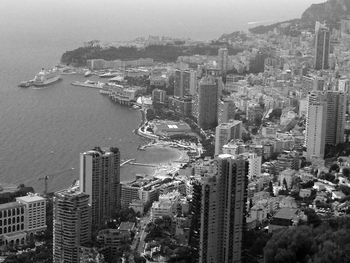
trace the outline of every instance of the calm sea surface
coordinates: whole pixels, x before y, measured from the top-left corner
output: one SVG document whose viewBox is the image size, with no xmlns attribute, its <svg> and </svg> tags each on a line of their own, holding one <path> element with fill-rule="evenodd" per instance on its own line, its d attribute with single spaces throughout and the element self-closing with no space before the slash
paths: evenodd
<svg viewBox="0 0 350 263">
<path fill-rule="evenodd" d="M 50 67 L 57 63 L 63 50 L 47 47 L 28 48 L 24 47 L 20 49 L 8 46 L 5 53 L 0 53 L 0 143 L 1 147 L 0 156 L 0 183 L 23 183 L 34 186 L 36 191 L 43 191 L 43 181 L 38 181 L 38 177 L 60 172 L 73 167 L 76 169 L 49 178 L 49 190 L 58 190 L 68 186 L 79 175 L 79 153 L 90 149 L 95 146 L 115 146 L 120 148 L 122 159 L 135 158 L 140 162 L 159 163 L 178 157 L 178 152 L 165 149 L 138 151 L 137 147 L 146 142 L 132 132 L 139 125 L 141 118 L 140 112 L 111 102 L 108 97 L 101 95 L 94 89 L 73 86 L 69 84 L 75 80 L 85 80 L 84 76 L 74 75 L 63 75 L 61 81 L 44 89 L 22 88 L 16 87 L 20 81 L 30 79 L 43 67 Z M 121 172 L 121 181 L 132 180 L 137 173 L 148 174 L 152 172 L 150 169 L 132 166 L 124 166 Z"/>
</svg>

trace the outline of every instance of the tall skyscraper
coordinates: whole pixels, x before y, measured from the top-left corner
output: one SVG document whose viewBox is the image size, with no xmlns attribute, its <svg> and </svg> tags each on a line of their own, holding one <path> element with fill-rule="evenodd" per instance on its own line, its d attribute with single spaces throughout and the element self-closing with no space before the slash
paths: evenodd
<svg viewBox="0 0 350 263">
<path fill-rule="evenodd" d="M 199 84 L 198 95 L 196 98 L 196 107 L 197 111 L 196 114 L 197 122 L 200 127 L 204 129 L 214 128 L 217 124 L 217 111 L 218 103 L 219 89 L 219 85 L 218 80 L 211 76 L 207 76 L 202 78 Z"/>
<path fill-rule="evenodd" d="M 248 161 L 244 156 L 234 157 L 230 155 L 219 155 L 215 160 L 216 167 L 215 172 L 207 174 L 198 179 L 197 183 L 193 187 L 192 212 L 192 220 L 191 231 L 196 237 L 190 239 L 190 244 L 198 247 L 198 254 L 199 262 L 208 263 L 237 263 L 241 262 L 242 245 L 242 236 L 244 228 L 244 218 L 246 213 Z M 195 235 L 199 232 L 199 236 Z"/>
<path fill-rule="evenodd" d="M 326 132 L 326 136 L 325 140 L 326 144 L 336 145 L 336 144 L 345 142 L 344 141 L 345 119 L 347 99 L 345 94 L 341 92 L 333 91 L 326 91 L 327 107 L 327 111 Z"/>
<path fill-rule="evenodd" d="M 182 97 L 190 95 L 194 95 L 196 91 L 197 79 L 197 75 L 196 71 L 189 69 L 183 70 L 185 69 L 176 69 L 175 71 L 174 96 L 178 97 Z"/>
<path fill-rule="evenodd" d="M 240 121 L 234 120 L 234 121 L 227 123 L 222 123 L 216 127 L 215 142 L 215 155 L 218 155 L 222 153 L 222 147 L 230 141 L 230 140 L 235 139 L 241 139 L 242 135 L 242 122 Z"/>
<path fill-rule="evenodd" d="M 220 48 L 218 51 L 218 64 L 219 68 L 222 72 L 223 75 L 226 75 L 227 71 L 228 63 L 228 49 L 226 48 Z"/>
<path fill-rule="evenodd" d="M 307 148 L 307 156 L 309 160 L 313 158 L 324 158 L 325 149 L 326 127 L 327 104 L 327 100 L 322 92 L 311 92 L 308 97 L 308 105 L 306 125 L 306 129 L 305 144 Z"/>
<path fill-rule="evenodd" d="M 92 207 L 92 226 L 97 228 L 103 225 L 107 221 L 111 219 L 113 214 L 120 206 L 120 153 L 118 148 L 113 147 L 100 149 L 102 148 L 97 147 L 92 150 L 80 154 L 80 190 L 89 195 L 89 202 Z"/>
<path fill-rule="evenodd" d="M 91 208 L 89 204 L 89 196 L 86 194 L 81 192 L 77 189 L 69 189 L 57 192 L 54 194 L 53 204 L 53 263 L 79 263 L 79 247 L 88 243 L 91 238 Z"/>
<path fill-rule="evenodd" d="M 329 68 L 329 63 L 330 41 L 330 32 L 328 28 L 324 25 L 320 23 L 317 20 L 315 27 L 315 66 L 314 66 L 316 70 L 327 69 Z"/>
<path fill-rule="evenodd" d="M 218 101 L 218 124 L 225 123 L 229 122 L 229 121 L 234 119 L 235 111 L 236 113 L 236 108 L 235 104 L 233 100 L 229 98 L 224 98 Z"/>
</svg>

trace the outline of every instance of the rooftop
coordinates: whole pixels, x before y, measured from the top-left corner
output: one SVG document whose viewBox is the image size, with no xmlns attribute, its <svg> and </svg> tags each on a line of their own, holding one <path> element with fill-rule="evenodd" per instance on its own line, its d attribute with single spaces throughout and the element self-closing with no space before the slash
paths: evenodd
<svg viewBox="0 0 350 263">
<path fill-rule="evenodd" d="M 26 195 L 28 196 L 17 197 L 16 200 L 18 201 L 22 201 L 28 203 L 30 202 L 45 201 L 46 199 L 38 195 Z"/>
<path fill-rule="evenodd" d="M 11 203 L 0 204 L 0 210 L 12 208 L 15 208 L 24 206 L 24 205 L 17 202 L 9 202 Z"/>
<path fill-rule="evenodd" d="M 130 231 L 134 229 L 135 225 L 135 223 L 131 222 L 121 222 L 120 226 L 119 226 L 118 230 L 123 231 Z"/>
<path fill-rule="evenodd" d="M 292 208 L 281 208 L 274 216 L 274 218 L 287 219 L 292 219 L 296 216 L 298 209 Z"/>
</svg>

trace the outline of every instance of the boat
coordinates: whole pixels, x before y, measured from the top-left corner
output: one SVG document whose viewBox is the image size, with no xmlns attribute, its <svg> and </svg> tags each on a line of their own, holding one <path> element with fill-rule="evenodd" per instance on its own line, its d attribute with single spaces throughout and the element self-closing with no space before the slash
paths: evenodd
<svg viewBox="0 0 350 263">
<path fill-rule="evenodd" d="M 106 83 L 101 82 L 97 82 L 89 80 L 84 81 L 86 82 L 75 81 L 71 83 L 71 85 L 76 86 L 88 87 L 89 88 L 102 89 L 105 84 Z"/>
<path fill-rule="evenodd" d="M 84 74 L 85 77 L 88 77 L 92 75 L 92 72 L 89 70 L 87 70 Z"/>
<path fill-rule="evenodd" d="M 48 70 L 49 71 L 42 69 L 35 77 L 33 80 L 33 85 L 38 87 L 45 86 L 52 84 L 60 80 L 60 78 L 61 78 L 59 73 L 56 69 Z"/>
<path fill-rule="evenodd" d="M 106 72 L 108 73 L 100 74 L 99 77 L 102 78 L 112 78 L 118 76 L 118 73 L 110 72 Z"/>
<path fill-rule="evenodd" d="M 27 88 L 31 86 L 32 85 L 32 81 L 24 81 L 20 82 L 20 84 L 18 86 L 23 88 Z"/>
</svg>

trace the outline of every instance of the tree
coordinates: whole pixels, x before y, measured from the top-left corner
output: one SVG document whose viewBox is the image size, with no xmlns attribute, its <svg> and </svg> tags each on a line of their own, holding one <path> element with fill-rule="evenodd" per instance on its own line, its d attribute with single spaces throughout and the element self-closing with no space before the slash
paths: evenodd
<svg viewBox="0 0 350 263">
<path fill-rule="evenodd" d="M 350 178 L 350 169 L 348 168 L 343 168 L 342 172 L 344 177 L 348 178 L 349 180 Z"/>
<path fill-rule="evenodd" d="M 333 164 L 332 164 L 329 170 L 330 174 L 332 171 L 339 172 L 340 167 L 339 166 L 339 165 L 335 163 Z"/>
</svg>

